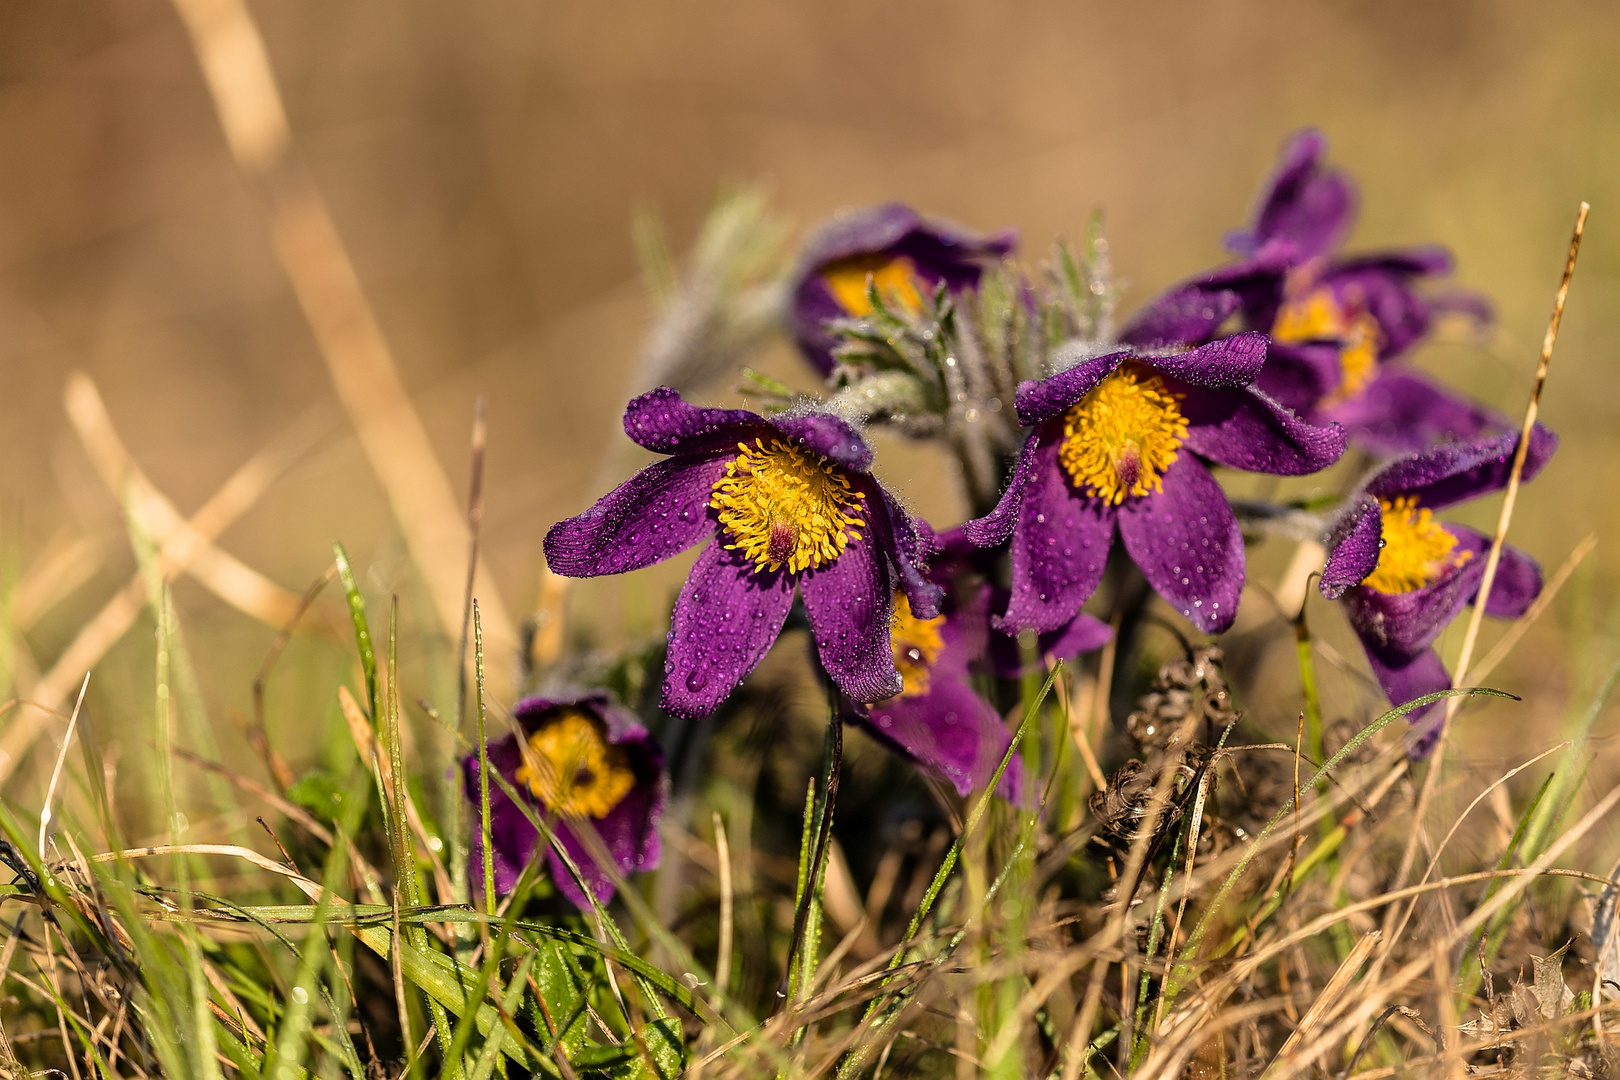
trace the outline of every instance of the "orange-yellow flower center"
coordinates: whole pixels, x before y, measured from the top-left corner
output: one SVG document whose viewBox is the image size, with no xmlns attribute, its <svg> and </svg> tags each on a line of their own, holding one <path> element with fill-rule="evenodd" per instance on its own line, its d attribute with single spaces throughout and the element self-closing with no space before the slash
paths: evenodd
<svg viewBox="0 0 1620 1080">
<path fill-rule="evenodd" d="M 1328 287 L 1320 287 L 1304 296 L 1287 300 L 1280 307 L 1270 335 L 1278 343 L 1295 344 L 1311 341 L 1333 340 L 1339 343 L 1340 384 L 1324 400 L 1324 404 L 1337 404 L 1358 398 L 1374 377 L 1383 340 L 1378 321 L 1369 312 L 1348 310 Z"/>
<path fill-rule="evenodd" d="M 887 305 L 914 315 L 921 313 L 924 306 L 921 283 L 911 259 L 903 257 L 892 258 L 881 255 L 851 257 L 823 269 L 822 278 L 840 306 L 853 317 L 860 318 L 870 315 L 873 309 L 868 292 L 869 279 Z"/>
<path fill-rule="evenodd" d="M 1456 552 L 1457 538 L 1434 519 L 1430 510 L 1418 507 L 1416 497 L 1404 496 L 1391 501 L 1380 499 L 1383 544 L 1375 570 L 1364 581 L 1365 585 L 1381 593 L 1392 594 L 1410 592 L 1433 584 L 1447 572 L 1472 558 L 1471 551 Z"/>
<path fill-rule="evenodd" d="M 726 545 L 728 550 L 739 550 L 761 570 L 786 568 L 793 574 L 834 561 L 851 540 L 860 539 L 865 495 L 853 490 L 843 469 L 814 452 L 786 441 L 756 439 L 754 445 L 738 443 L 739 455 L 728 464 L 726 472 L 714 485 L 710 505 L 719 511 L 719 523 L 734 542 Z"/>
<path fill-rule="evenodd" d="M 930 690 L 932 668 L 945 648 L 941 631 L 945 619 L 944 615 L 922 620 L 915 616 L 904 593 L 897 592 L 891 617 L 891 646 L 895 665 L 903 680 L 903 688 L 897 698 L 911 698 L 926 694 Z"/>
<path fill-rule="evenodd" d="M 1170 391 L 1158 376 L 1129 364 L 1108 376 L 1064 415 L 1063 439 L 1058 452 L 1060 463 L 1079 490 L 1117 506 L 1127 497 L 1162 490 L 1162 475 L 1174 461 L 1189 429 L 1179 407 L 1181 396 Z"/>
<path fill-rule="evenodd" d="M 582 712 L 570 709 L 551 719 L 529 737 L 523 763 L 516 772 L 516 779 L 549 809 L 566 817 L 604 818 L 635 787 L 636 779 L 625 748 L 607 743 L 601 721 Z"/>
</svg>

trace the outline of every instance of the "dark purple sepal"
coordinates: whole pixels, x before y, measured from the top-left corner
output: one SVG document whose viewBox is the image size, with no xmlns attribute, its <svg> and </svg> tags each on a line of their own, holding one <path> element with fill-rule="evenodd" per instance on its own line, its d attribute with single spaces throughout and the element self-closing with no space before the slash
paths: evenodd
<svg viewBox="0 0 1620 1080">
<path fill-rule="evenodd" d="M 692 720 L 712 713 L 764 656 L 780 632 L 792 603 L 796 579 L 785 571 L 759 571 L 717 538 L 702 550 L 676 601 L 669 630 L 661 708 L 677 716 Z"/>
<path fill-rule="evenodd" d="M 1341 457 L 1347 444 L 1345 429 L 1334 423 L 1321 426 L 1305 422 L 1289 410 L 1253 389 L 1235 390 L 1203 389 L 1185 394 L 1181 406 L 1189 429 L 1184 446 L 1216 463 L 1241 470 L 1277 475 L 1305 475 L 1329 467 Z"/>
<path fill-rule="evenodd" d="M 1227 247 L 1239 254 L 1250 255 L 1269 244 L 1287 244 L 1301 261 L 1334 250 L 1347 233 L 1356 211 L 1356 197 L 1353 185 L 1341 171 L 1324 169 L 1320 163 L 1328 144 L 1322 132 L 1310 128 L 1293 136 L 1284 148 L 1277 167 L 1262 194 L 1250 229 L 1228 233 Z"/>
<path fill-rule="evenodd" d="M 746 410 L 697 407 L 686 402 L 678 392 L 668 387 L 659 387 L 635 398 L 627 405 L 623 420 L 626 435 L 644 448 L 666 454 L 702 453 L 733 448 L 740 441 L 748 441 L 767 429 L 765 418 Z"/>
<path fill-rule="evenodd" d="M 1315 419 L 1320 402 L 1337 388 L 1341 381 L 1340 349 L 1336 343 L 1281 344 L 1273 341 L 1269 347 L 1266 363 L 1256 379 L 1253 388 L 1304 417 Z"/>
<path fill-rule="evenodd" d="M 1031 426 L 1062 413 L 1078 402 L 1132 356 L 1129 352 L 1120 351 L 1081 360 L 1070 367 L 1044 379 L 1023 381 L 1015 391 L 1015 408 L 1020 424 Z"/>
<path fill-rule="evenodd" d="M 1162 476 L 1162 490 L 1127 500 L 1118 510 L 1120 536 L 1126 548 L 1153 588 L 1201 631 L 1213 634 L 1226 630 L 1234 619 L 1245 576 L 1245 558 L 1240 527 L 1224 493 L 1203 464 L 1190 454 L 1180 454 Z"/>
<path fill-rule="evenodd" d="M 548 567 L 556 574 L 572 577 L 587 577 L 622 573 L 649 566 L 691 548 L 714 529 L 706 512 L 714 483 L 725 473 L 726 455 L 713 453 L 664 459 L 651 464 L 614 489 L 581 514 L 552 525 L 543 544 Z"/>
<path fill-rule="evenodd" d="M 857 703 L 870 703 L 901 692 L 901 679 L 893 660 L 890 636 L 893 586 L 885 560 L 870 540 L 851 541 L 835 561 L 802 573 L 800 587 L 821 665 L 843 693 Z"/>
<path fill-rule="evenodd" d="M 1427 695 L 1451 688 L 1451 679 L 1437 653 L 1429 647 L 1410 655 L 1385 652 L 1363 642 L 1373 675 L 1394 708 Z M 1438 738 L 1440 724 L 1443 719 L 1443 699 L 1407 713 L 1404 718 L 1412 728 L 1407 750 L 1410 760 L 1422 760 L 1431 753 Z"/>
<path fill-rule="evenodd" d="M 1181 352 L 1137 358 L 1139 362 L 1157 371 L 1194 386 L 1212 389 L 1236 389 L 1248 386 L 1255 380 L 1266 361 L 1268 340 L 1263 333 L 1244 332 Z"/>
<path fill-rule="evenodd" d="M 1508 481 L 1519 438 L 1517 430 L 1470 442 L 1444 444 L 1388 464 L 1365 485 L 1369 494 L 1390 499 L 1404 495 L 1415 496 L 1421 506 L 1436 509 L 1502 489 Z M 1528 482 L 1540 471 L 1556 450 L 1559 441 L 1555 433 L 1538 423 L 1533 429 L 1521 480 Z"/>
<path fill-rule="evenodd" d="M 866 492 L 867 535 L 876 541 L 892 561 L 900 589 L 905 592 L 914 614 L 921 618 L 931 618 L 938 614 L 945 592 L 927 573 L 928 557 L 933 545 L 932 529 L 923 521 L 910 515 L 871 477 L 858 478 L 857 488 Z"/>
<path fill-rule="evenodd" d="M 1040 441 L 1024 451 L 1029 458 L 1029 474 L 1016 509 L 1016 525 L 1011 538 L 1011 598 L 1005 615 L 993 625 L 1010 633 L 1029 628 L 1044 633 L 1061 628 L 1072 620 L 1100 582 L 1112 542 L 1117 509 L 1093 497 L 1079 495 L 1069 486 L 1058 460 L 1058 440 L 1051 430 L 1040 431 Z M 1059 422 L 1047 421 L 1047 430 Z"/>
<path fill-rule="evenodd" d="M 1509 430 L 1511 422 L 1506 416 L 1440 386 L 1416 371 L 1397 365 L 1384 366 L 1361 393 L 1343 402 L 1324 406 L 1320 414 L 1343 425 L 1357 445 L 1370 452 L 1385 457 L 1418 453 L 1439 444 L 1473 440 Z"/>
<path fill-rule="evenodd" d="M 1082 611 L 1064 626 L 1038 635 L 1036 639 L 1036 667 L 1027 667 L 1017 636 L 998 631 L 990 632 L 988 653 L 993 673 L 1002 678 L 1018 678 L 1053 661 L 1069 661 L 1080 655 L 1100 648 L 1112 638 L 1113 630 L 1108 624 Z M 990 611 L 993 617 L 1003 617 L 1010 598 L 1008 590 L 997 588 L 990 594 Z"/>
<path fill-rule="evenodd" d="M 826 412 L 808 412 L 797 416 L 773 417 L 770 422 L 771 426 L 821 456 L 843 467 L 861 472 L 869 471 L 873 458 L 872 450 L 860 433 L 846 420 Z"/>
<path fill-rule="evenodd" d="M 1383 544 L 1381 511 L 1377 499 L 1363 495 L 1349 503 L 1332 525 L 1326 540 L 1327 560 L 1318 585 L 1323 596 L 1329 599 L 1338 599 L 1350 588 L 1359 584 L 1375 570 Z"/>
<path fill-rule="evenodd" d="M 943 776 L 963 797 L 987 783 L 1004 755 L 1012 737 L 1000 715 L 962 679 L 936 677 L 926 694 L 873 705 L 859 721 L 865 729 L 903 755 Z M 996 794 L 1013 802 L 1023 802 L 1023 773 L 1021 760 L 1015 754 L 1003 775 Z"/>
<path fill-rule="evenodd" d="M 983 517 L 970 520 L 941 536 L 942 542 L 955 546 L 959 539 L 974 548 L 985 549 L 999 546 L 1007 542 L 1014 533 L 1023 496 L 1035 473 L 1042 430 L 1038 429 L 1031 432 L 1020 451 L 1014 470 L 995 508 Z M 954 547 L 942 548 L 942 553 L 948 556 L 954 552 Z"/>
</svg>

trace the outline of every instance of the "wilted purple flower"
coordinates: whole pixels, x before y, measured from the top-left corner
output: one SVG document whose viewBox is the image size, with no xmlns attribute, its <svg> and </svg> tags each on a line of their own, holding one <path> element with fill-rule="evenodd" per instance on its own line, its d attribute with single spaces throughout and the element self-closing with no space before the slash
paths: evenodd
<svg viewBox="0 0 1620 1080">
<path fill-rule="evenodd" d="M 1392 462 L 1374 474 L 1334 530 L 1320 587 L 1327 598 L 1343 598 L 1349 618 L 1368 656 L 1375 677 L 1393 705 L 1450 687 L 1451 680 L 1432 644 L 1441 631 L 1476 597 L 1482 580 L 1491 538 L 1473 529 L 1433 518 L 1433 511 L 1505 487 L 1520 435 L 1510 433 L 1492 438 L 1444 445 Z M 1518 618 L 1541 591 L 1541 573 L 1535 561 L 1518 549 L 1505 545 L 1485 610 L 1495 618 Z M 1557 448 L 1557 435 L 1539 424 L 1533 430 L 1523 472 L 1525 481 L 1535 476 Z M 1406 716 L 1420 730 L 1409 752 L 1416 758 L 1428 754 L 1438 733 L 1437 717 L 1419 725 L 1435 706 Z"/>
<path fill-rule="evenodd" d="M 1015 402 L 1021 423 L 1035 427 L 1000 504 L 989 515 L 962 526 L 970 541 L 986 547 L 1012 540 L 1012 598 L 999 624 L 1011 629 L 1054 630 L 1071 620 L 1099 583 L 1117 526 L 1125 547 L 1155 590 L 1205 633 L 1226 630 L 1235 614 L 1245 572 L 1243 543 L 1236 516 L 1204 462 L 1277 475 L 1302 475 L 1330 466 L 1344 451 L 1343 429 L 1309 425 L 1251 386 L 1266 357 L 1266 338 L 1249 332 L 1171 356 L 1121 352 L 1086 360 L 1045 380 L 1021 384 Z"/>
<path fill-rule="evenodd" d="M 518 703 L 513 714 L 524 736 L 524 746 L 511 734 L 490 744 L 486 753 L 492 769 L 506 779 L 543 816 L 550 816 L 559 842 L 568 852 L 592 894 L 605 905 L 615 894 L 608 873 L 597 863 L 574 830 L 583 822 L 595 830 L 622 875 L 656 867 L 661 853 L 657 827 L 669 789 L 660 747 L 629 711 L 613 703 L 605 692 L 553 699 L 529 698 Z M 490 821 L 496 892 L 510 892 L 541 841 L 539 832 L 526 813 L 491 778 Z M 546 852 L 554 884 L 582 910 L 591 905 L 557 853 L 549 848 Z M 479 756 L 474 752 L 462 759 L 464 788 L 477 816 L 480 807 Z M 481 822 L 474 821 L 471 864 L 474 880 L 482 880 L 483 855 Z"/>
<path fill-rule="evenodd" d="M 760 661 L 781 630 L 797 589 L 802 595 L 822 664 L 839 688 L 855 702 L 870 702 L 894 695 L 901 687 L 888 642 L 891 598 L 897 587 L 924 618 L 936 614 L 942 591 L 921 576 L 918 527 L 869 473 L 872 451 L 854 427 L 829 413 L 807 412 L 766 418 L 745 410 L 697 408 L 666 387 L 633 399 L 624 416 L 625 433 L 642 446 L 670 456 L 640 471 L 579 516 L 560 522 L 547 534 L 544 547 L 551 570 L 573 578 L 622 573 L 657 563 L 708 539 L 676 602 L 668 639 L 662 707 L 691 719 L 712 712 Z"/>
<path fill-rule="evenodd" d="M 868 278 L 890 305 L 916 314 L 922 310 L 924 298 L 942 282 L 952 291 L 976 287 L 985 268 L 1013 251 L 1017 235 L 1010 230 L 986 237 L 942 223 L 926 220 L 904 204 L 890 203 L 845 214 L 828 223 L 808 242 L 790 286 L 791 319 L 794 335 L 807 358 L 824 376 L 833 370 L 836 339 L 825 327 L 833 319 L 867 316 L 872 311 L 867 292 Z"/>
<path fill-rule="evenodd" d="M 891 631 L 892 654 L 904 681 L 900 693 L 857 713 L 863 727 L 904 756 L 944 776 L 962 796 L 987 783 L 1004 754 L 1012 736 L 998 711 L 975 691 L 970 681 L 973 667 L 988 659 L 994 673 L 1012 676 L 1019 672 L 1016 642 L 991 629 L 990 618 L 997 592 L 986 585 L 972 590 L 971 599 L 941 615 L 925 619 L 915 616 L 903 594 L 897 595 Z M 1044 643 L 1043 654 L 1063 659 L 1100 647 L 1111 635 L 1110 627 L 1083 613 L 1070 625 Z M 997 791 L 1012 802 L 1023 800 L 1022 762 L 1013 757 Z M 1011 649 L 997 649 L 997 638 Z"/>
<path fill-rule="evenodd" d="M 1412 452 L 1441 441 L 1472 438 L 1508 427 L 1504 417 L 1446 391 L 1411 369 L 1389 365 L 1427 334 L 1437 314 L 1454 310 L 1488 322 L 1490 304 L 1473 293 L 1423 294 L 1417 283 L 1451 273 L 1450 254 L 1434 246 L 1343 259 L 1335 254 L 1355 217 L 1355 191 L 1347 175 L 1321 165 L 1327 142 L 1320 132 L 1306 130 L 1292 139 L 1261 198 L 1251 227 L 1228 235 L 1227 244 L 1241 260 L 1174 287 L 1138 314 L 1120 336 L 1125 343 L 1147 347 L 1200 344 L 1214 338 L 1234 316 L 1243 328 L 1267 333 L 1275 344 L 1256 386 L 1314 423 L 1341 422 L 1353 441 L 1379 454 Z"/>
</svg>

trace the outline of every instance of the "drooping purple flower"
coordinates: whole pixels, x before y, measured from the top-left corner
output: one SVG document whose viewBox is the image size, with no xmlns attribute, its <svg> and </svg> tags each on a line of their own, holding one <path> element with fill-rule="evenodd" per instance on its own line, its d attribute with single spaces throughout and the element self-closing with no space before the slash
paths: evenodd
<svg viewBox="0 0 1620 1080">
<path fill-rule="evenodd" d="M 1443 312 L 1458 312 L 1487 323 L 1491 305 L 1478 295 L 1457 291 L 1435 295 L 1418 290 L 1419 283 L 1451 273 L 1450 254 L 1435 246 L 1344 258 L 1337 252 L 1352 223 L 1356 205 L 1354 186 L 1346 175 L 1322 164 L 1327 142 L 1321 132 L 1305 131 L 1291 139 L 1248 227 L 1228 235 L 1227 244 L 1240 260 L 1172 288 L 1139 313 L 1120 335 L 1123 342 L 1142 347 L 1194 346 L 1216 338 L 1229 320 L 1272 337 L 1273 348 L 1256 386 L 1313 423 L 1342 423 L 1353 441 L 1376 454 L 1408 453 L 1444 441 L 1472 438 L 1508 429 L 1506 418 L 1440 387 L 1410 368 L 1388 363 L 1407 354 Z"/>
<path fill-rule="evenodd" d="M 525 742 L 511 734 L 490 744 L 486 753 L 492 770 L 504 777 L 543 819 L 547 817 L 591 893 L 603 904 L 612 901 L 613 883 L 576 832 L 583 821 L 596 831 L 622 875 L 656 867 L 661 854 L 657 827 L 669 790 L 660 746 L 629 711 L 614 703 L 607 694 L 599 692 L 552 699 L 528 698 L 513 710 Z M 492 778 L 490 786 L 490 825 L 496 893 L 509 893 L 543 841 L 530 818 Z M 462 758 L 464 789 L 475 810 L 470 868 L 475 882 L 483 879 L 482 825 L 475 819 L 480 807 L 479 756 L 475 753 Z M 591 905 L 559 855 L 547 846 L 546 854 L 553 881 L 561 892 L 583 910 Z"/>
<path fill-rule="evenodd" d="M 1009 254 L 1016 244 L 1016 234 L 1009 230 L 988 237 L 926 219 L 904 204 L 890 203 L 845 214 L 833 219 L 809 240 L 790 283 L 791 327 L 805 356 L 824 376 L 833 372 L 835 337 L 825 328 L 828 320 L 865 316 L 872 312 L 867 292 L 869 278 L 888 304 L 915 313 L 922 310 L 924 297 L 943 282 L 952 291 L 976 287 L 985 268 Z"/>
<path fill-rule="evenodd" d="M 1021 671 L 1016 642 L 990 627 L 991 612 L 998 595 L 990 586 L 972 587 L 967 600 L 927 620 L 913 614 L 903 595 L 898 596 L 891 628 L 891 650 L 904 682 L 901 693 L 856 712 L 856 720 L 868 731 L 902 755 L 945 777 L 963 796 L 987 783 L 1006 751 L 1012 734 L 995 708 L 977 693 L 970 681 L 975 667 L 985 667 L 999 675 L 1014 676 Z M 1072 624 L 1043 642 L 1043 655 L 1066 660 L 1101 646 L 1111 635 L 1110 627 L 1081 612 Z M 1003 776 L 997 792 L 1012 802 L 1024 801 L 1022 764 L 1015 755 Z"/>
<path fill-rule="evenodd" d="M 870 474 L 872 451 L 857 430 L 831 413 L 807 412 L 766 418 L 747 410 L 696 408 L 665 387 L 632 400 L 624 416 L 625 433 L 642 446 L 670 456 L 647 467 L 579 515 L 554 525 L 544 543 L 551 570 L 571 578 L 616 574 L 652 565 L 707 540 L 676 602 L 669 634 L 662 708 L 691 719 L 711 713 L 761 660 L 780 632 L 797 591 L 802 595 L 822 665 L 842 691 L 855 702 L 879 701 L 901 689 L 888 642 L 891 598 L 898 587 L 923 617 L 936 615 L 942 592 L 920 574 L 920 528 Z"/>
<path fill-rule="evenodd" d="M 1491 538 L 1471 528 L 1434 519 L 1433 511 L 1505 487 L 1520 435 L 1510 433 L 1467 443 L 1447 444 L 1394 461 L 1374 474 L 1334 528 L 1320 588 L 1329 599 L 1341 598 L 1377 680 L 1395 706 L 1450 686 L 1451 680 L 1432 644 L 1439 633 L 1478 595 Z M 1485 612 L 1496 618 L 1517 618 L 1541 592 L 1541 572 L 1535 561 L 1515 547 L 1504 546 Z M 1415 759 L 1427 755 L 1437 737 L 1439 714 L 1431 706 L 1406 715 L 1417 731 L 1409 751 Z M 1532 479 L 1556 450 L 1557 435 L 1539 424 L 1533 429 L 1522 479 Z"/>
<path fill-rule="evenodd" d="M 1346 446 L 1342 428 L 1309 425 L 1252 386 L 1268 349 L 1264 336 L 1247 332 L 1171 356 L 1121 352 L 1082 361 L 1065 371 L 1018 387 L 1016 406 L 1020 422 L 1033 428 L 1003 499 L 990 514 L 962 526 L 967 537 L 984 548 L 1012 540 L 1012 596 L 999 625 L 1012 629 L 1056 630 L 1074 617 L 1101 579 L 1116 528 L 1127 550 L 1155 590 L 1202 631 L 1224 631 L 1234 618 L 1246 568 L 1237 518 L 1205 462 L 1274 475 L 1303 475 L 1336 462 Z"/>
</svg>

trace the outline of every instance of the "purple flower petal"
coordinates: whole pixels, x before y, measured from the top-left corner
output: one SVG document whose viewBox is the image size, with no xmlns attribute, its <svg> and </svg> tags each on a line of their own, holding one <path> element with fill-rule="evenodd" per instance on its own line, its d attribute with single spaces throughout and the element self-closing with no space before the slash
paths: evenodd
<svg viewBox="0 0 1620 1080">
<path fill-rule="evenodd" d="M 1477 439 L 1485 435 L 1507 430 L 1511 422 L 1504 415 L 1450 392 L 1417 372 L 1397 366 L 1382 366 L 1363 392 L 1349 400 L 1323 408 L 1323 415 L 1342 424 L 1358 445 L 1380 456 L 1415 453 L 1441 443 Z"/>
<path fill-rule="evenodd" d="M 1245 560 L 1240 527 L 1224 493 L 1202 463 L 1190 454 L 1179 454 L 1162 478 L 1162 491 L 1127 500 L 1119 510 L 1120 534 L 1127 550 L 1156 591 L 1204 633 L 1219 633 L 1232 625 L 1245 576 Z"/>
<path fill-rule="evenodd" d="M 1113 629 L 1107 624 L 1083 611 L 1066 625 L 1039 635 L 1036 641 L 1036 650 L 1039 663 L 1059 660 L 1068 661 L 1082 654 L 1101 648 L 1113 635 Z M 988 650 L 992 670 L 998 677 L 1017 678 L 1028 673 L 1017 637 L 994 630 L 990 636 Z M 1003 616 L 1011 596 L 1006 590 L 997 588 L 992 591 L 990 610 L 994 616 Z"/>
<path fill-rule="evenodd" d="M 961 679 L 935 678 L 927 694 L 892 701 L 871 707 L 861 726 L 905 756 L 943 775 L 963 797 L 986 784 L 1005 754 L 1011 735 L 999 714 Z M 1004 774 L 997 793 L 1015 802 L 1020 800 L 1023 787 L 1021 763 L 1015 755 Z"/>
<path fill-rule="evenodd" d="M 1425 695 L 1451 688 L 1451 681 L 1437 653 L 1429 647 L 1409 656 L 1383 652 L 1363 644 L 1374 676 L 1393 706 L 1397 707 Z M 1408 747 L 1408 756 L 1415 761 L 1428 756 L 1437 740 L 1443 712 L 1438 711 L 1443 702 L 1435 703 L 1408 713 L 1404 717 L 1414 730 L 1413 740 Z"/>
<path fill-rule="evenodd" d="M 893 587 L 885 560 L 869 538 L 851 543 L 831 562 L 805 572 L 800 578 L 800 587 L 821 663 L 838 687 L 856 703 L 879 701 L 899 693 L 903 684 L 894 664 L 890 636 Z"/>
<path fill-rule="evenodd" d="M 1394 254 L 1378 255 L 1337 263 L 1321 276 L 1321 284 L 1332 291 L 1341 304 L 1352 310 L 1364 310 L 1377 321 L 1382 337 L 1379 357 L 1386 360 L 1400 356 L 1427 334 L 1433 321 L 1433 312 L 1428 302 L 1413 286 L 1417 277 L 1450 272 L 1450 256 L 1439 248 L 1429 248 Z"/>
<path fill-rule="evenodd" d="M 774 417 L 769 423 L 779 431 L 830 461 L 850 469 L 865 472 L 869 470 L 873 459 L 872 451 L 860 433 L 846 421 L 829 413 L 813 412 L 802 415 L 789 417 Z"/>
<path fill-rule="evenodd" d="M 1284 345 L 1273 341 L 1268 350 L 1266 363 L 1253 384 L 1254 388 L 1307 419 L 1315 419 L 1319 403 L 1336 389 L 1341 381 L 1340 351 L 1337 343 L 1323 343 Z"/>
<path fill-rule="evenodd" d="M 712 713 L 764 656 L 780 632 L 792 603 L 795 579 L 785 572 L 757 572 L 717 538 L 701 552 L 676 602 L 668 638 L 662 708 L 675 715 L 692 720 Z"/>
<path fill-rule="evenodd" d="M 1327 599 L 1338 599 L 1351 587 L 1358 585 L 1375 570 L 1383 544 L 1382 535 L 1382 516 L 1377 500 L 1362 495 L 1336 522 L 1328 539 L 1328 556 L 1319 584 L 1320 591 Z"/>
<path fill-rule="evenodd" d="M 765 428 L 765 419 L 747 410 L 696 407 L 683 400 L 677 391 L 667 387 L 660 387 L 635 398 L 628 405 L 622 422 L 628 437 L 647 449 L 666 454 L 707 452 L 731 447 L 740 441 L 746 441 Z"/>
<path fill-rule="evenodd" d="M 1387 593 L 1365 586 L 1353 588 L 1344 595 L 1344 602 L 1352 625 L 1365 644 L 1392 653 L 1411 655 L 1427 648 L 1476 593 L 1483 573 L 1483 559 L 1477 555 L 1447 571 L 1431 585 L 1407 592 Z M 1468 538 L 1457 528 L 1445 522 L 1445 527 L 1458 537 L 1460 550 L 1470 550 Z"/>
<path fill-rule="evenodd" d="M 1507 485 L 1520 433 L 1512 431 L 1471 442 L 1445 444 L 1391 463 L 1377 473 L 1365 488 L 1373 496 L 1391 498 L 1400 495 L 1414 495 L 1422 506 L 1435 509 L 1501 489 Z M 1557 449 L 1558 436 L 1538 423 L 1533 429 L 1522 477 L 1524 481 L 1532 480 Z"/>
<path fill-rule="evenodd" d="M 684 456 L 654 462 L 597 501 L 588 511 L 555 524 L 545 537 L 544 548 L 548 566 L 557 574 L 574 578 L 622 573 L 652 565 L 690 548 L 714 529 L 706 509 L 715 482 L 725 472 L 725 455 L 712 454 L 703 456 Z"/>
<path fill-rule="evenodd" d="M 1268 242 L 1284 241 L 1291 245 L 1300 261 L 1329 252 L 1343 240 L 1354 216 L 1356 199 L 1354 188 L 1344 173 L 1324 170 L 1319 162 L 1326 149 L 1326 138 L 1320 131 L 1308 130 L 1295 135 L 1285 147 L 1278 166 L 1261 199 L 1251 230 L 1236 232 L 1227 237 L 1228 247 L 1242 254 L 1252 253 Z"/>
<path fill-rule="evenodd" d="M 1247 386 L 1253 382 L 1266 362 L 1268 339 L 1261 333 L 1244 332 L 1180 353 L 1142 358 L 1141 362 L 1154 369 L 1195 386 L 1219 389 L 1235 389 Z"/>
<path fill-rule="evenodd" d="M 1013 534 L 1018 518 L 1018 513 L 1025 490 L 1034 475 L 1040 438 L 1040 430 L 1031 433 L 1022 447 L 1012 476 L 1005 487 L 996 507 L 983 517 L 965 522 L 957 528 L 941 535 L 940 540 L 943 546 L 938 550 L 947 557 L 959 557 L 953 546 L 958 536 L 968 544 L 979 549 L 995 547 L 1005 543 Z"/>
<path fill-rule="evenodd" d="M 925 534 L 932 535 L 925 523 L 908 515 L 873 478 L 865 477 L 855 487 L 867 493 L 866 506 L 869 533 L 891 559 L 902 589 L 906 594 L 914 614 L 921 618 L 932 618 L 938 614 L 945 591 L 926 575 L 924 562 L 933 544 L 930 538 L 924 547 Z"/>
<path fill-rule="evenodd" d="M 1077 494 L 1067 482 L 1057 458 L 1058 442 L 1051 431 L 1041 432 L 1042 442 L 1031 451 L 1030 473 L 1017 511 L 1017 526 L 1012 539 L 1012 596 L 1005 616 L 996 622 L 997 627 L 1013 632 L 1028 628 L 1043 633 L 1066 625 L 1095 590 L 1102 577 L 1113 535 L 1116 510 L 1098 499 Z"/>
<path fill-rule="evenodd" d="M 1242 296 L 1234 290 L 1187 283 L 1175 288 L 1157 298 L 1135 315 L 1120 334 L 1120 342 L 1142 348 L 1164 348 L 1201 344 L 1215 335 L 1223 324 L 1242 307 Z"/>
<path fill-rule="evenodd" d="M 1514 546 L 1504 544 L 1491 591 L 1486 606 L 1486 614 L 1495 618 L 1514 619 L 1522 616 L 1541 591 L 1543 583 L 1539 564 L 1527 554 Z M 1472 528 L 1448 522 L 1444 527 L 1458 539 L 1458 550 L 1471 552 L 1475 579 L 1474 587 L 1465 602 L 1470 603 L 1477 597 L 1478 586 L 1482 581 L 1491 541 L 1489 536 Z"/>
<path fill-rule="evenodd" d="M 1117 369 L 1131 355 L 1126 352 L 1117 352 L 1084 360 L 1063 371 L 1041 380 L 1024 381 L 1016 389 L 1015 406 L 1020 423 L 1031 426 L 1061 413 L 1076 403 Z"/>
<path fill-rule="evenodd" d="M 1181 407 L 1189 428 L 1185 446 L 1208 459 L 1233 468 L 1275 475 L 1305 475 L 1330 466 L 1340 458 L 1346 446 L 1345 430 L 1338 425 L 1318 426 L 1309 424 L 1267 397 L 1252 390 L 1194 390 L 1185 394 Z"/>
</svg>

